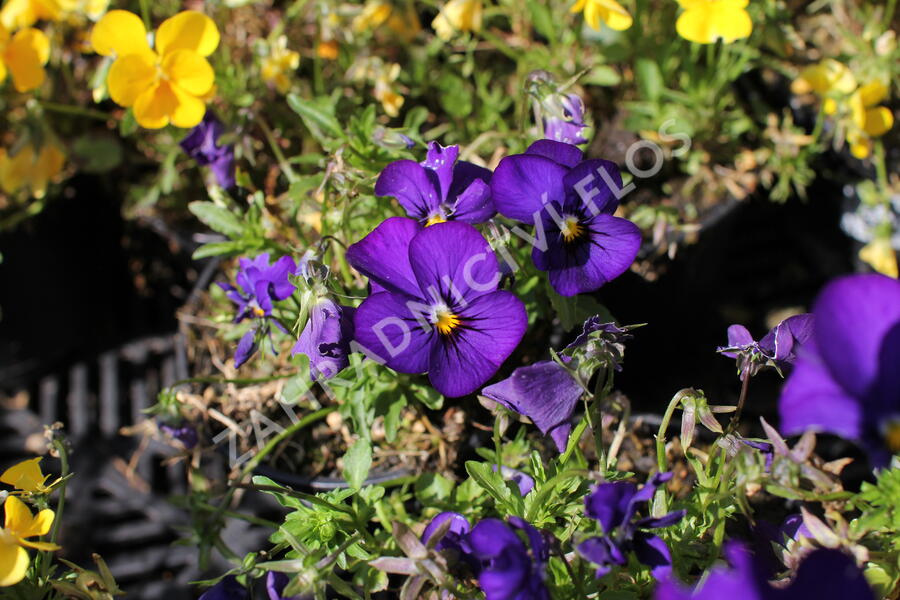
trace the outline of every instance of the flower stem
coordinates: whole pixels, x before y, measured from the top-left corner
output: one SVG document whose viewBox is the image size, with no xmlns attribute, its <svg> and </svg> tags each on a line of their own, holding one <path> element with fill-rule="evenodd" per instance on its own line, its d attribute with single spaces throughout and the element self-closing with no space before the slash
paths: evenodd
<svg viewBox="0 0 900 600">
<path fill-rule="evenodd" d="M 263 133 L 281 170 L 287 179 L 289 183 L 294 183 L 298 178 L 289 164 L 279 146 L 272 130 L 261 116 L 257 114 L 256 121 Z"/>
<path fill-rule="evenodd" d="M 102 121 L 107 121 L 111 118 L 110 115 L 101 111 L 88 108 L 47 101 L 40 101 L 39 104 L 44 111 L 47 111 L 84 117 Z"/>
<path fill-rule="evenodd" d="M 664 414 L 656 436 L 656 443 L 657 465 L 660 473 L 665 472 L 668 468 L 665 446 L 665 437 L 671 420 L 676 409 L 686 397 L 693 395 L 696 391 L 692 388 L 685 388 L 675 394 L 669 404 Z M 662 485 L 656 492 L 654 504 L 654 514 L 656 514 L 657 506 L 662 513 L 667 512 L 667 501 L 665 489 Z"/>
<path fill-rule="evenodd" d="M 727 433 L 731 433 L 735 430 L 739 424 L 742 411 L 744 407 L 748 393 L 751 376 L 749 372 L 744 372 L 741 390 L 737 406 L 734 414 L 730 422 Z"/>
</svg>

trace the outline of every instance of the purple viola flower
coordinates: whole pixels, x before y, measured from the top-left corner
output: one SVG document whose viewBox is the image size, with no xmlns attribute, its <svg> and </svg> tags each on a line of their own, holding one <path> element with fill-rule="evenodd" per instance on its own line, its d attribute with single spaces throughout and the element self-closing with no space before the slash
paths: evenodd
<svg viewBox="0 0 900 600">
<path fill-rule="evenodd" d="M 810 429 L 822 430 L 861 442 L 870 452 L 873 462 L 880 465 L 888 461 L 890 453 L 900 452 L 900 353 L 900 282 L 881 274 L 845 276 L 827 285 L 814 304 L 814 331 L 783 388 L 779 404 L 782 431 L 789 436 Z"/>
<path fill-rule="evenodd" d="M 479 586 L 485 594 L 486 600 L 551 600 L 544 580 L 546 563 L 549 559 L 549 545 L 543 534 L 519 517 L 510 517 L 508 525 L 499 519 L 485 519 L 476 524 L 467 537 L 473 552 L 484 564 L 478 578 Z M 516 530 L 523 531 L 529 541 L 527 546 L 517 535 Z"/>
<path fill-rule="evenodd" d="M 224 131 L 224 126 L 211 111 L 207 111 L 201 123 L 192 129 L 180 143 L 182 149 L 201 166 L 209 166 L 213 173 L 219 186 L 226 189 L 235 186 L 234 163 L 234 151 L 233 146 L 218 146 L 218 140 Z"/>
<path fill-rule="evenodd" d="M 378 292 L 370 295 L 358 308 L 354 319 L 356 340 L 370 356 L 403 373 L 428 373 L 432 385 L 446 397 L 459 397 L 473 392 L 494 374 L 519 343 L 527 326 L 527 317 L 523 303 L 510 292 L 496 289 L 500 279 L 497 260 L 488 243 L 473 226 L 459 222 L 447 222 L 424 228 L 412 219 L 394 217 L 386 220 L 362 240 L 348 248 L 346 256 L 351 265 L 379 285 Z"/>
<path fill-rule="evenodd" d="M 198 434 L 195 426 L 189 423 L 183 423 L 179 425 L 171 425 L 163 422 L 160 426 L 160 430 L 181 442 L 187 450 L 194 449 L 198 442 Z"/>
<path fill-rule="evenodd" d="M 241 585 L 233 575 L 228 575 L 221 580 L 216 584 L 208 589 L 200 596 L 199 600 L 246 600 L 249 596 L 247 588 Z"/>
<path fill-rule="evenodd" d="M 524 154 L 509 156 L 500 161 L 491 181 L 491 191 L 497 211 L 509 218 L 535 225 L 536 233 L 533 243 L 532 259 L 539 270 L 548 272 L 551 285 L 561 295 L 570 296 L 595 290 L 625 272 L 637 256 L 641 241 L 640 231 L 632 222 L 612 215 L 618 206 L 616 194 L 623 184 L 617 165 L 605 160 L 583 160 L 582 152 L 575 146 L 549 140 L 540 140 L 531 145 Z"/>
<path fill-rule="evenodd" d="M 243 258 L 239 259 L 239 268 L 236 278 L 236 286 L 225 282 L 217 282 L 230 300 L 236 304 L 237 308 L 234 323 L 240 322 L 247 318 L 254 318 L 265 323 L 247 331 L 239 341 L 234 358 L 236 368 L 240 366 L 255 353 L 258 346 L 258 334 L 268 331 L 268 323 L 265 319 L 272 314 L 274 302 L 282 300 L 292 295 L 296 288 L 288 276 L 297 273 L 297 266 L 291 257 L 283 256 L 270 266 L 269 253 L 262 253 L 254 259 Z M 276 327 L 282 328 L 277 321 L 273 321 Z"/>
<path fill-rule="evenodd" d="M 742 380 L 745 376 L 753 376 L 763 367 L 771 365 L 781 369 L 794 364 L 802 347 L 812 336 L 814 320 L 813 315 L 808 313 L 789 317 L 770 330 L 759 342 L 755 341 L 750 333 L 744 326 L 736 324 L 728 328 L 728 345 L 718 348 L 718 352 L 737 361 Z"/>
<path fill-rule="evenodd" d="M 353 319 L 355 312 L 354 308 L 340 305 L 325 296 L 315 299 L 310 311 L 308 322 L 292 350 L 292 355 L 302 353 L 308 356 L 311 377 L 314 382 L 319 377 L 326 379 L 334 376 L 349 364 L 350 344 L 354 334 Z"/>
<path fill-rule="evenodd" d="M 587 539 L 577 547 L 578 553 L 597 565 L 596 578 L 602 577 L 611 571 L 614 565 L 623 566 L 628 563 L 628 553 L 633 553 L 640 562 L 650 567 L 653 576 L 659 579 L 671 574 L 671 555 L 664 541 L 647 530 L 671 526 L 680 521 L 687 512 L 683 510 L 672 512 L 661 517 L 646 517 L 634 521 L 639 506 L 651 500 L 658 486 L 671 479 L 672 473 L 657 473 L 640 489 L 633 483 L 621 481 L 600 484 L 585 498 L 586 514 L 600 523 L 604 535 Z"/>
<path fill-rule="evenodd" d="M 545 113 L 543 117 L 544 137 L 551 140 L 575 145 L 582 144 L 588 141 L 581 133 L 588 127 L 584 120 L 585 107 L 582 99 L 579 95 L 572 93 L 570 94 L 557 94 L 553 95 L 554 101 L 549 106 L 545 100 Z"/>
<path fill-rule="evenodd" d="M 550 435 L 560 453 L 565 451 L 572 428 L 570 418 L 583 392 L 582 388 L 569 371 L 554 361 L 542 361 L 532 365 L 518 368 L 506 379 L 483 389 L 482 395 L 501 404 L 514 411 L 527 417 L 546 435 Z"/>
<path fill-rule="evenodd" d="M 457 161 L 459 147 L 455 145 L 444 147 L 432 141 L 428 147 L 426 160 L 421 163 L 406 159 L 392 162 L 382 171 L 375 185 L 375 194 L 380 197 L 390 196 L 395 198 L 411 217 L 426 225 L 454 220 L 475 224 L 487 221 L 495 214 L 490 187 L 491 171 L 465 161 Z"/>
<path fill-rule="evenodd" d="M 656 600 L 718 600 L 725 598 L 732 600 L 874 600 L 874 596 L 862 572 L 851 557 L 837 550 L 829 549 L 819 549 L 811 552 L 799 567 L 795 576 L 788 586 L 780 587 L 770 585 L 765 566 L 738 544 L 732 543 L 725 547 L 725 555 L 734 568 L 714 567 L 702 587 L 693 591 L 685 589 L 670 579 L 661 582 L 656 591 Z"/>
</svg>

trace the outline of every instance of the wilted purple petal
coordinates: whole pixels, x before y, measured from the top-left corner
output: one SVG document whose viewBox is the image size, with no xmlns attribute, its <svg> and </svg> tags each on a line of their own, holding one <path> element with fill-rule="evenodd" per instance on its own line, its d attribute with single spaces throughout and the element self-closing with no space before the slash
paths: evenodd
<svg viewBox="0 0 900 600">
<path fill-rule="evenodd" d="M 292 354 L 304 353 L 309 359 L 310 375 L 314 382 L 318 377 L 331 378 L 349 364 L 350 342 L 353 338 L 353 320 L 355 309 L 339 305 L 327 298 L 319 298 L 310 309 L 309 320 L 292 350 Z"/>
</svg>

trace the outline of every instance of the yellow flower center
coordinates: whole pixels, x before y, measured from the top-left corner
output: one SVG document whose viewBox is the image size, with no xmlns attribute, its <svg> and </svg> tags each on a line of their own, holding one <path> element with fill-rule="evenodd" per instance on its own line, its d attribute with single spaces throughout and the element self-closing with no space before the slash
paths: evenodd
<svg viewBox="0 0 900 600">
<path fill-rule="evenodd" d="M 428 218 L 426 222 L 426 227 L 436 224 L 446 222 L 446 218 L 439 214 L 436 214 Z"/>
<path fill-rule="evenodd" d="M 436 313 L 436 317 L 435 326 L 440 333 L 444 335 L 450 334 L 454 329 L 460 325 L 460 318 L 448 310 L 444 310 Z"/>
<path fill-rule="evenodd" d="M 265 315 L 265 311 L 259 307 L 253 307 L 252 310 L 254 315 L 258 317 L 262 317 Z"/>
<path fill-rule="evenodd" d="M 892 421 L 886 428 L 884 434 L 885 442 L 887 446 L 892 453 L 900 453 L 900 421 Z"/>
<path fill-rule="evenodd" d="M 579 221 L 577 217 L 571 216 L 567 216 L 563 220 L 560 226 L 560 231 L 563 238 L 564 242 L 569 243 L 581 237 L 585 234 L 585 228 Z"/>
</svg>

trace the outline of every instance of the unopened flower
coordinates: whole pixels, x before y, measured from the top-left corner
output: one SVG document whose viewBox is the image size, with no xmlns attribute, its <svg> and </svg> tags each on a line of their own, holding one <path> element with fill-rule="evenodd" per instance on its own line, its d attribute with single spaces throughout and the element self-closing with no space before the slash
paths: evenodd
<svg viewBox="0 0 900 600">
<path fill-rule="evenodd" d="M 732 43 L 736 40 L 748 37 L 752 33 L 753 24 L 746 9 L 750 0 L 677 0 L 684 10 L 676 22 L 676 30 L 681 37 L 689 41 L 702 44 L 711 44 L 720 39 L 726 44 Z"/>
<path fill-rule="evenodd" d="M 627 327 L 620 327 L 614 323 L 604 321 L 598 314 L 587 319 L 582 326 L 582 332 L 564 349 L 574 355 L 577 354 L 581 358 L 597 361 L 606 368 L 621 371 L 621 365 L 624 358 L 625 342 L 633 337 L 629 332 L 633 328 Z"/>
<path fill-rule="evenodd" d="M 492 376 L 521 340 L 528 322 L 523 303 L 510 292 L 496 289 L 500 279 L 497 260 L 490 246 L 476 229 L 466 223 L 456 222 L 441 223 L 425 228 L 412 219 L 393 216 L 347 250 L 347 261 L 380 286 L 381 291 L 372 294 L 358 307 L 355 318 L 356 341 L 391 368 L 402 373 L 428 373 L 432 385 L 445 396 L 456 397 L 472 393 Z"/>
<path fill-rule="evenodd" d="M 477 578 L 486 600 L 551 600 L 544 580 L 546 565 L 549 559 L 549 545 L 542 533 L 519 517 L 510 517 L 507 524 L 497 519 L 485 519 L 476 524 L 467 537 L 474 555 L 485 564 Z M 521 530 L 528 540 L 527 546 L 517 534 Z"/>
<path fill-rule="evenodd" d="M 634 520 L 639 506 L 651 500 L 658 486 L 671 479 L 672 473 L 657 473 L 640 489 L 633 483 L 621 481 L 600 484 L 585 499 L 586 514 L 599 522 L 604 535 L 587 539 L 576 547 L 580 554 L 597 565 L 596 578 L 602 577 L 611 571 L 614 566 L 625 566 L 628 562 L 628 555 L 632 553 L 642 563 L 651 568 L 653 576 L 659 579 L 671 573 L 671 555 L 664 541 L 647 530 L 675 525 L 684 517 L 685 511 L 676 511 L 660 517 L 646 517 Z"/>
<path fill-rule="evenodd" d="M 789 436 L 811 428 L 831 432 L 863 443 L 871 451 L 874 462 L 886 462 L 888 457 L 885 451 L 900 452 L 900 379 L 897 375 L 897 358 L 900 354 L 900 281 L 878 274 L 845 276 L 829 284 L 820 295 L 814 306 L 815 325 L 812 337 L 783 388 L 779 405 L 782 429 Z"/>
<path fill-rule="evenodd" d="M 663 581 L 657 589 L 655 600 L 720 600 L 725 597 L 731 600 L 783 600 L 806 599 L 827 600 L 874 600 L 874 596 L 861 570 L 856 567 L 852 558 L 838 550 L 824 549 L 813 551 L 799 567 L 794 578 L 788 585 L 777 587 L 769 583 L 765 566 L 752 556 L 739 544 L 731 543 L 725 547 L 725 555 L 734 568 L 730 569 L 719 566 L 713 568 L 701 587 L 693 591 L 684 588 L 671 579 Z"/>
<path fill-rule="evenodd" d="M 762 368 L 769 366 L 781 369 L 794 364 L 802 348 L 812 336 L 814 319 L 813 315 L 807 313 L 789 317 L 774 327 L 758 342 L 754 341 L 753 337 L 744 326 L 735 324 L 728 327 L 728 345 L 717 348 L 722 355 L 736 360 L 741 378 L 754 375 Z"/>
<path fill-rule="evenodd" d="M 212 112 L 207 112 L 203 119 L 180 143 L 182 149 L 201 166 L 209 166 L 214 175 L 219 186 L 226 189 L 233 187 L 235 183 L 234 166 L 234 146 L 220 146 L 217 141 L 224 131 L 224 126 Z"/>
<path fill-rule="evenodd" d="M 23 188 L 28 188 L 33 198 L 42 198 L 46 194 L 48 183 L 57 177 L 62 171 L 65 161 L 65 156 L 60 148 L 54 143 L 46 142 L 37 148 L 30 143 L 19 149 L 15 155 L 10 156 L 5 149 L 0 149 L 0 187 L 6 194 L 12 194 Z"/>
<path fill-rule="evenodd" d="M 537 229 L 532 256 L 536 268 L 548 272 L 551 285 L 557 293 L 567 296 L 593 291 L 625 272 L 636 257 L 641 241 L 640 231 L 630 220 L 612 216 L 619 204 L 616 195 L 623 184 L 617 165 L 600 159 L 584 160 L 582 153 L 576 146 L 542 139 L 531 145 L 524 154 L 508 156 L 500 162 L 491 180 L 491 191 L 497 211 L 506 217 L 527 223 L 533 223 Z"/>
<path fill-rule="evenodd" d="M 457 220 L 473 224 L 485 222 L 495 214 L 490 192 L 491 171 L 465 161 L 457 161 L 459 146 L 442 147 L 436 142 L 430 142 L 426 158 L 422 163 L 404 159 L 390 163 L 380 174 L 375 186 L 375 194 L 382 197 L 391 196 L 397 199 L 408 215 L 427 225 L 453 220 Z"/>
<path fill-rule="evenodd" d="M 482 390 L 483 395 L 528 418 L 545 434 L 552 438 L 559 452 L 565 451 L 572 428 L 570 418 L 584 391 L 582 387 L 569 371 L 554 361 L 542 361 L 532 365 L 518 368 L 507 378 Z"/>
<path fill-rule="evenodd" d="M 44 68 L 49 59 L 50 51 L 50 42 L 46 35 L 38 29 L 30 28 L 21 29 L 14 34 L 5 25 L 0 25 L 0 83 L 4 82 L 9 72 L 15 89 L 19 92 L 26 92 L 36 89 L 44 82 L 46 75 Z"/>
<path fill-rule="evenodd" d="M 395 150 L 402 149 L 412 149 L 417 143 L 406 135 L 397 130 L 381 126 L 377 126 L 373 133 L 373 142 L 377 145 L 383 148 Z"/>
<path fill-rule="evenodd" d="M 483 0 L 450 0 L 444 4 L 437 16 L 432 22 L 432 26 L 439 38 L 446 41 L 451 39 L 460 32 L 479 32 L 482 26 Z"/>
<path fill-rule="evenodd" d="M 601 21 L 612 29 L 620 31 L 630 28 L 633 22 L 631 15 L 615 0 L 577 0 L 570 9 L 572 13 L 583 12 L 585 21 L 593 30 L 601 30 Z"/>
<path fill-rule="evenodd" d="M 215 24 L 208 16 L 196 11 L 184 11 L 164 21 L 154 35 L 155 50 L 150 47 L 143 23 L 137 15 L 123 10 L 115 10 L 106 14 L 95 26 L 91 35 L 91 43 L 98 54 L 116 57 L 109 71 L 107 81 L 110 97 L 119 105 L 133 108 L 135 119 L 142 126 L 148 128 L 161 128 L 171 123 L 178 127 L 190 128 L 200 123 L 206 111 L 204 98 L 214 89 L 215 73 L 206 58 L 217 48 L 220 36 Z"/>
<path fill-rule="evenodd" d="M 10 485 L 23 492 L 29 493 L 44 494 L 49 492 L 52 486 L 45 485 L 47 480 L 50 476 L 42 473 L 40 466 L 41 456 L 36 458 L 25 460 L 9 468 L 0 475 L 0 482 Z"/>
<path fill-rule="evenodd" d="M 42 536 L 49 532 L 54 519 L 54 512 L 50 509 L 41 510 L 37 515 L 33 515 L 28 507 L 15 496 L 9 495 L 5 502 L 5 525 L 0 531 L 0 587 L 4 587 L 14 585 L 23 579 L 29 565 L 29 557 L 25 548 L 31 548 L 43 551 L 57 551 L 60 547 L 53 543 L 29 541 L 27 538 Z"/>
<path fill-rule="evenodd" d="M 299 67 L 300 59 L 300 53 L 287 48 L 287 36 L 281 35 L 270 45 L 268 55 L 263 58 L 262 62 L 261 73 L 263 80 L 275 86 L 279 93 L 285 94 L 290 90 L 291 84 L 290 75 Z"/>
<path fill-rule="evenodd" d="M 584 122 L 584 114 L 585 110 L 584 103 L 579 95 L 572 93 L 550 97 L 545 101 L 543 117 L 544 137 L 556 141 L 575 145 L 585 143 L 589 141 L 583 135 L 584 130 L 589 126 Z"/>
<path fill-rule="evenodd" d="M 292 350 L 292 354 L 304 353 L 309 359 L 310 374 L 313 381 L 319 378 L 331 378 L 348 365 L 350 351 L 349 344 L 353 337 L 353 320 L 355 309 L 337 304 L 328 297 L 315 297 L 309 310 L 309 318 L 304 329 Z"/>
</svg>

